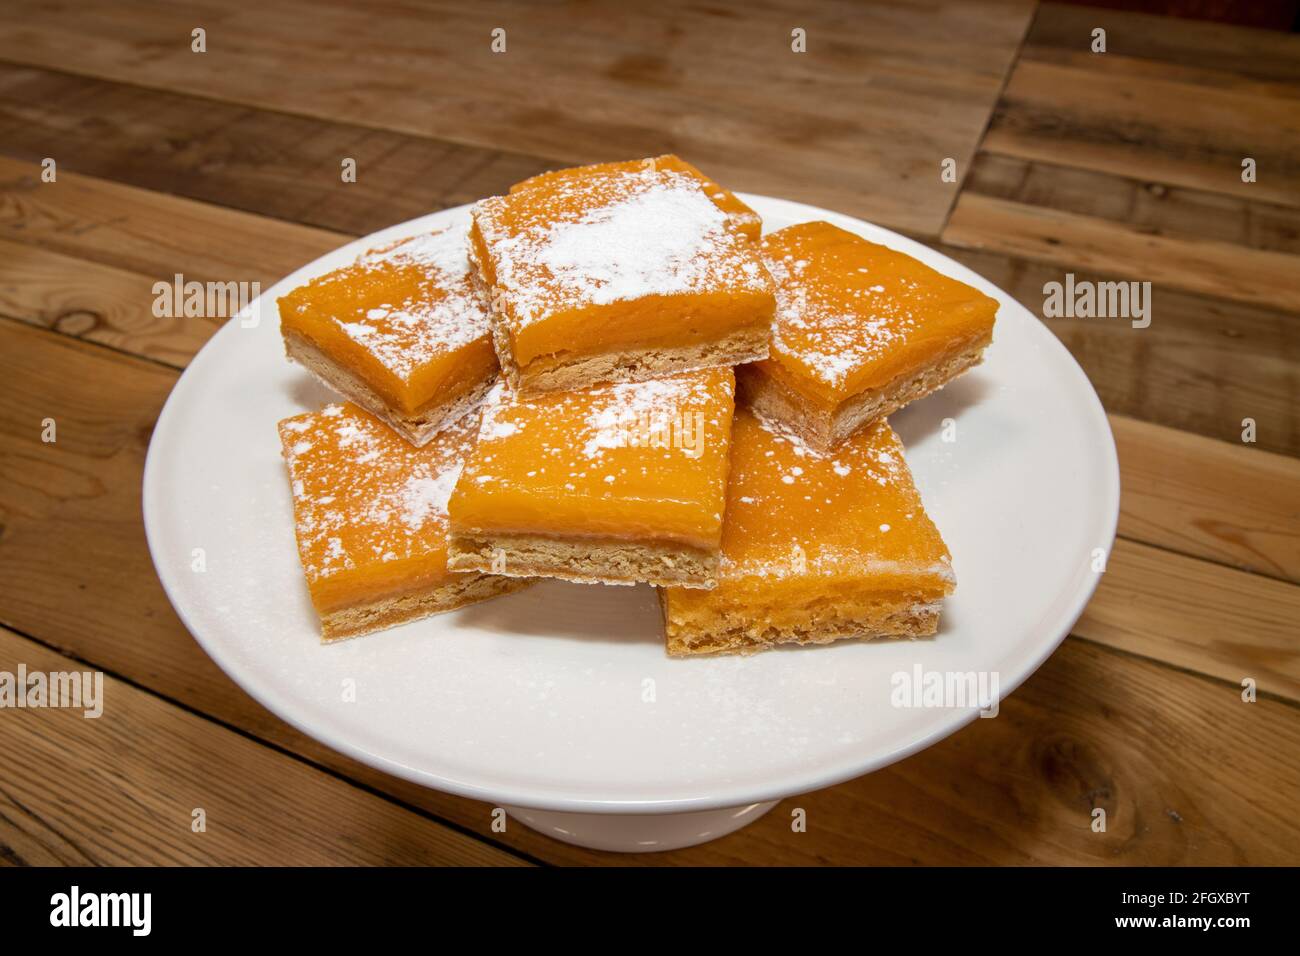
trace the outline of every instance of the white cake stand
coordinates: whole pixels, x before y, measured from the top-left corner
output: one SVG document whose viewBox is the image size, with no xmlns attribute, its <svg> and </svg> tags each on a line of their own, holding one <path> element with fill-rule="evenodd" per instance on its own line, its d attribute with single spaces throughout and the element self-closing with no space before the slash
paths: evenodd
<svg viewBox="0 0 1300 956">
<path fill-rule="evenodd" d="M 607 588 L 547 582 L 503 598 L 338 645 L 322 647 L 295 553 L 289 494 L 274 424 L 331 398 L 283 357 L 273 300 L 308 278 L 342 264 L 376 243 L 449 223 L 465 208 L 425 216 L 347 245 L 285 279 L 211 339 L 179 380 L 154 430 L 145 472 L 143 506 L 149 544 L 163 587 L 192 634 L 228 675 L 272 712 L 331 747 L 391 774 L 507 809 L 512 818 L 557 839 L 606 850 L 665 850 L 713 839 L 760 818 L 777 800 L 862 775 L 931 745 L 976 717 L 977 705 L 935 708 L 893 706 L 893 675 L 911 671 L 996 674 L 1002 696 L 1011 692 L 1052 652 L 1074 623 L 1098 582 L 1093 551 L 1109 551 L 1116 527 L 1119 483 L 1113 439 L 1099 401 L 1079 366 L 1037 319 L 1007 295 L 954 261 L 892 232 L 832 212 L 761 196 L 745 196 L 771 229 L 822 218 L 908 253 L 1001 300 L 994 341 L 985 363 L 942 391 L 892 417 L 929 511 L 950 546 L 958 582 L 936 639 L 910 642 L 851 643 L 718 659 L 670 660 L 664 654 L 657 602 L 649 588 Z M 192 571 L 192 551 L 204 548 L 207 571 Z"/>
</svg>

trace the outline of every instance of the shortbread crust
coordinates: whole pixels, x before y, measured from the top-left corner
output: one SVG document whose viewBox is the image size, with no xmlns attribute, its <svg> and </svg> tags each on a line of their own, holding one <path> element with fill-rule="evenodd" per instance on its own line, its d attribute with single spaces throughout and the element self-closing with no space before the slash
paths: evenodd
<svg viewBox="0 0 1300 956">
<path fill-rule="evenodd" d="M 954 354 L 944 356 L 910 376 L 902 376 L 880 388 L 867 389 L 847 399 L 834 409 L 809 400 L 772 375 L 760 372 L 752 366 L 737 369 L 738 397 L 762 417 L 792 430 L 816 450 L 830 451 L 861 427 L 888 416 L 912 402 L 941 389 L 966 370 L 982 362 L 984 351 L 991 342 L 990 336 Z"/>
<path fill-rule="evenodd" d="M 284 330 L 283 335 L 287 357 L 301 366 L 325 386 L 377 417 L 414 446 L 423 446 L 437 433 L 478 408 L 494 383 L 494 378 L 487 378 L 454 395 L 440 399 L 411 414 L 404 413 L 392 407 L 364 381 L 344 366 L 332 362 L 311 339 L 293 330 Z"/>
<path fill-rule="evenodd" d="M 453 571 L 471 570 L 511 577 L 549 577 L 581 583 L 631 585 L 642 582 L 656 585 L 694 587 L 712 586 L 715 581 L 718 563 L 718 552 L 694 548 L 677 542 L 662 544 L 621 540 L 561 539 L 540 535 L 495 534 L 483 536 L 454 532 L 450 539 L 448 566 Z"/>
<path fill-rule="evenodd" d="M 435 614 L 449 611 L 524 588 L 533 582 L 492 575 L 468 574 L 454 576 L 447 582 L 398 596 L 321 613 L 322 643 L 332 643 L 386 629 Z"/>
</svg>

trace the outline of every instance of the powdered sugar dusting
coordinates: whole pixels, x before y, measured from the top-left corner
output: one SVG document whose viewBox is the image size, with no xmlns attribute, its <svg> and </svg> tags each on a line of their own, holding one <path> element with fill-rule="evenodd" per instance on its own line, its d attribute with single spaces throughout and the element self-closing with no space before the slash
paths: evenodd
<svg viewBox="0 0 1300 956">
<path fill-rule="evenodd" d="M 766 291 L 771 285 L 749 242 L 728 225 L 728 216 L 710 200 L 694 177 L 675 171 L 640 169 L 601 173 L 555 181 L 545 194 L 536 189 L 488 199 L 478 203 L 473 214 L 489 254 L 503 309 L 518 329 L 540 321 L 557 312 L 655 296 L 673 296 L 723 290 Z"/>
<path fill-rule="evenodd" d="M 585 458 L 596 460 L 604 449 L 627 446 L 630 429 L 645 423 L 648 433 L 670 427 L 682 409 L 694 398 L 698 401 L 703 398 L 706 387 L 699 379 L 686 377 L 615 384 L 602 390 L 586 416 L 582 453 Z"/>
<path fill-rule="evenodd" d="M 473 415 L 442 432 L 423 448 L 414 448 L 366 412 L 350 404 L 337 404 L 281 422 L 280 431 L 294 498 L 295 521 L 300 557 L 310 586 L 340 574 L 400 559 L 425 559 L 444 563 L 448 500 L 472 446 L 479 422 Z M 445 563 L 434 570 L 445 571 Z"/>
<path fill-rule="evenodd" d="M 433 475 L 425 474 L 413 474 L 397 492 L 398 518 L 408 529 L 417 530 L 431 519 L 445 518 L 450 495 L 461 473 L 463 465 L 458 462 Z"/>
<path fill-rule="evenodd" d="M 733 438 L 733 463 L 723 547 L 723 579 L 851 576 L 920 573 L 951 581 L 946 548 L 924 511 L 903 456 L 901 444 L 887 423 L 879 422 L 860 431 L 829 455 L 810 449 L 794 435 L 747 412 L 737 417 Z"/>
<path fill-rule="evenodd" d="M 333 321 L 348 338 L 372 354 L 385 368 L 402 381 L 408 381 L 416 371 L 429 362 L 470 345 L 488 334 L 488 313 L 472 281 L 467 253 L 468 218 L 464 217 L 445 229 L 413 236 L 363 253 L 354 264 L 319 278 L 284 299 L 296 313 Z"/>
<path fill-rule="evenodd" d="M 808 260 L 786 255 L 768 255 L 767 265 L 775 283 L 777 304 L 772 347 L 776 351 L 799 360 L 815 377 L 832 386 L 841 386 L 853 371 L 884 354 L 893 342 L 917 325 L 917 316 L 888 299 L 883 286 L 867 288 L 837 288 L 810 266 Z M 850 296 L 851 304 L 847 306 L 843 298 Z"/>
<path fill-rule="evenodd" d="M 721 529 L 735 379 L 730 369 L 711 369 L 655 380 L 604 385 L 577 392 L 555 392 L 520 397 L 500 381 L 486 397 L 478 443 L 453 494 L 450 507 L 456 526 L 570 534 L 632 535 L 639 533 L 706 538 L 715 541 Z M 657 526 L 667 513 L 672 527 Z"/>
<path fill-rule="evenodd" d="M 592 211 L 576 222 L 559 222 L 550 229 L 546 242 L 537 249 L 536 262 L 564 287 L 581 289 L 586 300 L 597 305 L 647 296 L 689 292 L 700 278 L 692 273 L 696 263 L 709 252 L 728 219 L 712 202 L 702 201 L 698 189 L 675 183 L 635 193 L 622 202 Z"/>
<path fill-rule="evenodd" d="M 503 379 L 499 379 L 493 386 L 485 398 L 483 406 L 482 419 L 478 438 L 479 442 L 489 442 L 509 437 L 515 434 L 523 427 L 522 423 L 506 418 L 505 411 L 510 404 L 511 394 Z"/>
<path fill-rule="evenodd" d="M 839 398 L 871 384 L 871 369 L 915 340 L 923 330 L 941 327 L 945 335 L 959 337 L 972 335 L 987 314 L 975 306 L 986 298 L 976 290 L 936 272 L 915 259 L 819 221 L 785 228 L 763 239 L 763 257 L 776 286 L 777 305 L 771 355 L 785 367 L 820 384 Z"/>
</svg>

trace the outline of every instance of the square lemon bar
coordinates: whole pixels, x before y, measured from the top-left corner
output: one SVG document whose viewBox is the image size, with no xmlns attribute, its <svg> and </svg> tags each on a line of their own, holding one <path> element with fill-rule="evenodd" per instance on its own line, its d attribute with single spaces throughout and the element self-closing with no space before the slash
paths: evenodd
<svg viewBox="0 0 1300 956">
<path fill-rule="evenodd" d="M 785 424 L 816 448 L 830 449 L 860 428 L 932 392 L 982 360 L 983 350 L 990 344 L 998 302 L 966 284 L 947 277 L 911 257 L 819 220 L 782 229 L 763 239 L 764 258 L 777 287 L 778 304 L 769 359 L 738 369 L 740 395 L 765 417 Z"/>
<path fill-rule="evenodd" d="M 378 417 L 414 445 L 420 445 L 480 404 L 499 373 L 489 334 L 487 310 L 468 269 L 466 220 L 455 226 L 398 241 L 366 252 L 350 265 L 317 278 L 279 299 L 281 329 L 287 355 L 336 391 Z"/>
<path fill-rule="evenodd" d="M 490 305 L 493 341 L 508 385 L 521 395 L 557 390 L 576 390 L 601 382 L 638 381 L 701 368 L 729 366 L 766 357 L 775 305 L 773 287 L 752 237 L 759 223 L 735 207 L 740 202 L 674 156 L 631 163 L 613 163 L 546 174 L 518 185 L 510 194 L 484 199 L 474 207 L 470 234 L 471 254 Z"/>
<path fill-rule="evenodd" d="M 528 582 L 486 575 L 449 573 L 446 556 L 446 502 L 475 439 L 479 416 L 472 414 L 447 427 L 420 449 L 411 445 L 363 409 L 348 402 L 280 421 L 279 432 L 291 482 L 298 550 L 311 600 L 319 616 L 324 643 L 360 635 L 517 589 Z"/>
<path fill-rule="evenodd" d="M 450 498 L 449 568 L 515 576 L 543 576 L 588 583 L 630 584 L 640 582 L 698 588 L 713 586 L 718 563 L 734 401 L 734 373 L 726 368 L 703 370 L 658 380 L 603 385 L 576 392 L 557 392 L 528 397 L 514 396 L 502 382 L 489 398 L 475 448 Z"/>
<path fill-rule="evenodd" d="M 942 600 L 954 589 L 955 581 L 947 548 L 925 512 L 903 456 L 902 444 L 884 419 L 864 428 L 827 456 L 812 450 L 799 439 L 741 409 L 734 415 L 732 461 L 717 587 L 705 592 L 672 587 L 660 590 L 669 655 L 677 656 L 756 651 L 782 644 L 823 644 L 847 638 L 891 638 L 928 636 L 936 633 Z"/>
</svg>

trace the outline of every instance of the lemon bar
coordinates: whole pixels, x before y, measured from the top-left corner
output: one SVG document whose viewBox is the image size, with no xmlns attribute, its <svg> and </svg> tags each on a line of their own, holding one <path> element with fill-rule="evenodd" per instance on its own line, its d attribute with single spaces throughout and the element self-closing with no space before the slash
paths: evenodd
<svg viewBox="0 0 1300 956">
<path fill-rule="evenodd" d="M 734 400 L 734 378 L 730 369 L 709 369 L 646 382 L 608 384 L 577 392 L 557 392 L 528 397 L 515 396 L 502 382 L 488 399 L 477 443 L 450 499 L 449 567 L 512 576 L 544 576 L 589 583 L 631 584 L 637 582 L 709 588 L 714 582 L 718 562 Z"/>
<path fill-rule="evenodd" d="M 769 359 L 738 369 L 740 396 L 763 416 L 788 426 L 816 448 L 831 449 L 853 432 L 938 389 L 980 361 L 991 340 L 998 301 L 940 273 L 913 258 L 825 222 L 810 222 L 779 230 L 762 240 L 765 261 L 777 287 L 778 304 Z"/>
<path fill-rule="evenodd" d="M 505 195 L 482 200 L 473 210 L 470 244 L 477 274 L 490 305 L 493 342 L 507 383 L 521 395 L 580 389 L 602 382 L 637 381 L 703 368 L 729 366 L 766 357 L 776 301 L 771 280 L 743 223 L 714 197 L 718 187 L 688 169 L 653 161 L 617 163 L 547 174 Z"/>
<path fill-rule="evenodd" d="M 528 582 L 478 574 L 452 574 L 446 566 L 446 501 L 474 443 L 479 416 L 472 414 L 445 428 L 419 449 L 411 445 L 366 411 L 348 402 L 280 421 L 279 432 L 291 483 L 298 551 L 313 606 L 318 612 L 324 643 L 364 634 L 518 589 Z"/>
<path fill-rule="evenodd" d="M 486 307 L 469 272 L 466 220 L 455 226 L 400 240 L 364 253 L 354 263 L 317 278 L 279 299 L 281 327 L 287 355 L 345 398 L 368 410 L 417 447 L 479 405 L 499 373 L 490 338 Z"/>
<path fill-rule="evenodd" d="M 921 637 L 936 634 L 942 602 L 955 585 L 949 552 L 925 511 L 903 456 L 902 444 L 885 420 L 860 429 L 830 455 L 812 450 L 797 436 L 760 419 L 743 407 L 735 415 L 731 447 L 732 460 L 717 586 L 708 592 L 668 586 L 659 592 L 665 620 L 667 653 L 677 656 L 756 651 L 784 644 L 824 644 L 845 639 Z"/>
</svg>

